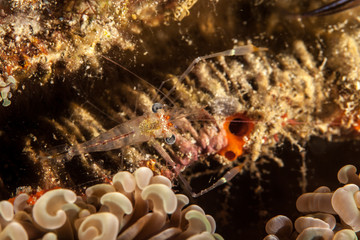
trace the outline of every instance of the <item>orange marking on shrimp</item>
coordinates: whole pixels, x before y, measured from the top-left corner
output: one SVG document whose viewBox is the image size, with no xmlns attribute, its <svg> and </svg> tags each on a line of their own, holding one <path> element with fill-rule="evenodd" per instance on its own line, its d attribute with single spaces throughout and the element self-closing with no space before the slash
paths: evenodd
<svg viewBox="0 0 360 240">
<path fill-rule="evenodd" d="M 243 113 L 238 113 L 227 118 L 223 126 L 226 133 L 226 137 L 228 141 L 228 145 L 219 151 L 217 153 L 225 157 L 229 160 L 232 161 L 236 159 L 243 154 L 243 147 L 246 142 L 248 137 L 252 131 L 254 127 L 254 122 L 250 119 Z"/>
</svg>

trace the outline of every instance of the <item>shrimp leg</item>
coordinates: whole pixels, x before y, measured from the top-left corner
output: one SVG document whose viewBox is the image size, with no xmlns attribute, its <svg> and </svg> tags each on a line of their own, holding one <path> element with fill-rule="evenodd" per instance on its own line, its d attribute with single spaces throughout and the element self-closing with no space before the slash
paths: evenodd
<svg viewBox="0 0 360 240">
<path fill-rule="evenodd" d="M 180 172 L 180 170 L 172 159 L 159 144 L 153 142 L 153 146 L 157 151 L 173 169 L 177 175 L 180 181 L 184 184 L 186 191 L 188 191 L 192 197 L 196 198 L 203 195 L 216 188 L 232 180 L 237 174 L 241 173 L 243 168 L 244 164 L 242 164 L 231 169 L 221 178 L 211 186 L 203 190 L 198 193 L 194 193 L 190 185 Z M 207 55 L 195 58 L 185 71 L 180 75 L 179 80 L 177 84 L 181 83 L 190 72 L 194 69 L 195 65 L 204 60 L 216 57 L 223 56 L 234 56 L 243 55 L 257 51 L 267 50 L 267 48 L 258 48 L 252 45 L 244 45 L 246 46 L 235 47 L 235 48 Z M 168 92 L 164 97 L 164 99 L 169 97 L 172 92 L 176 89 L 176 84 Z M 159 86 L 160 90 L 166 81 L 165 81 Z"/>
<path fill-rule="evenodd" d="M 224 51 L 202 56 L 195 58 L 192 62 L 187 68 L 180 76 L 178 79 L 178 82 L 174 85 L 172 89 L 170 89 L 163 99 L 169 99 L 169 97 L 175 90 L 177 86 L 177 84 L 180 84 L 185 78 L 194 68 L 200 61 L 203 61 L 212 58 L 223 56 L 223 57 L 228 56 L 239 56 L 258 51 L 262 51 L 267 50 L 267 48 L 255 47 L 254 45 L 248 44 L 250 45 L 240 46 L 234 47 L 233 49 L 229 49 Z M 159 88 L 160 89 L 161 89 L 167 80 L 162 82 Z"/>
<path fill-rule="evenodd" d="M 243 169 L 244 164 L 241 164 L 235 167 L 234 167 L 225 173 L 224 176 L 219 179 L 219 180 L 209 187 L 200 191 L 199 193 L 195 193 L 189 183 L 183 176 L 180 172 L 180 170 L 167 152 L 161 147 L 159 143 L 155 142 L 151 142 L 152 145 L 168 164 L 172 167 L 180 181 L 182 182 L 185 188 L 186 192 L 187 192 L 194 198 L 200 197 L 201 196 L 226 183 L 231 181 L 236 175 L 242 172 L 242 167 Z"/>
<path fill-rule="evenodd" d="M 209 187 L 200 191 L 201 192 L 197 193 L 192 192 L 191 194 L 193 198 L 196 198 L 201 196 L 222 185 L 226 183 L 231 181 L 236 175 L 241 173 L 243 168 L 244 164 L 237 165 L 239 166 L 234 167 L 225 173 L 223 177 L 222 177 L 212 185 Z"/>
<path fill-rule="evenodd" d="M 223 177 L 222 177 L 212 185 L 209 187 L 200 191 L 199 193 L 195 193 L 189 183 L 183 176 L 180 172 L 175 163 L 169 155 L 158 143 L 154 142 L 152 144 L 153 146 L 159 153 L 164 159 L 173 169 L 177 175 L 180 181 L 184 184 L 185 188 L 186 191 L 194 198 L 200 197 L 201 196 L 226 183 L 231 181 L 236 175 L 241 173 L 243 168 L 244 164 L 241 164 L 235 167 L 234 167 L 225 173 Z"/>
</svg>

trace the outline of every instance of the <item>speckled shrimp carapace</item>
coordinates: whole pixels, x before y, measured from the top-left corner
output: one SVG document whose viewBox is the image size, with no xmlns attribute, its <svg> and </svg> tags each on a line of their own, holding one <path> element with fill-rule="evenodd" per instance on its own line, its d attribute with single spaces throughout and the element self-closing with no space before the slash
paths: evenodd
<svg viewBox="0 0 360 240">
<path fill-rule="evenodd" d="M 180 134 L 176 134 L 174 123 L 190 131 L 195 130 L 185 122 L 180 120 L 183 116 L 181 111 L 168 111 L 162 101 L 169 98 L 171 94 L 194 68 L 199 62 L 210 58 L 219 57 L 243 55 L 264 49 L 257 48 L 252 45 L 246 45 L 220 52 L 196 58 L 180 76 L 178 80 L 159 103 L 155 103 L 152 108 L 153 112 L 149 112 L 121 124 L 99 135 L 88 141 L 70 146 L 64 146 L 48 152 L 48 159 L 63 160 L 69 160 L 77 155 L 94 152 L 105 151 L 122 148 L 122 147 L 146 142 L 150 143 L 179 177 L 184 182 L 185 182 L 179 171 L 197 159 L 197 155 L 203 152 L 207 154 L 214 154 L 224 146 L 224 144 L 217 144 L 217 147 L 211 146 L 211 140 L 198 140 L 200 146 L 194 147 L 194 143 L 184 140 Z M 187 154 L 184 158 L 173 159 L 174 154 L 169 155 L 159 143 L 151 140 L 157 138 L 165 138 L 166 143 L 173 144 L 176 140 L 180 142 L 181 147 L 180 151 Z M 239 166 L 232 169 L 222 178 L 209 188 L 205 189 L 198 194 L 192 194 L 194 197 L 199 196 L 224 183 L 231 180 L 236 174 L 240 172 L 241 168 Z M 198 138 L 202 137 L 206 138 L 208 133 L 202 132 Z M 190 192 L 192 187 L 185 183 Z M 205 151 L 200 151 L 199 148 L 206 149 Z"/>
</svg>

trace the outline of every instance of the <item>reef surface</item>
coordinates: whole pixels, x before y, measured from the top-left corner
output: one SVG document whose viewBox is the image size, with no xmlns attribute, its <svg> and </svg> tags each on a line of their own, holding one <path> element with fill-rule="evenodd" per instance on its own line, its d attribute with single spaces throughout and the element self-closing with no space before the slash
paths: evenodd
<svg viewBox="0 0 360 240">
<path fill-rule="evenodd" d="M 21 186 L 46 189 L 57 187 L 66 187 L 80 192 L 85 188 L 121 170 L 135 171 L 139 166 L 149 166 L 158 174 L 169 173 L 167 165 L 156 149 L 146 143 L 106 152 L 84 154 L 67 161 L 49 161 L 43 157 L 46 153 L 62 149 L 59 145 L 81 143 L 120 123 L 141 115 L 150 110 L 153 103 L 162 99 L 164 95 L 154 88 L 164 84 L 161 89 L 165 94 L 176 85 L 166 102 L 170 107 L 186 109 L 191 127 L 184 125 L 177 130 L 184 142 L 199 143 L 201 138 L 189 129 L 199 133 L 206 128 L 208 136 L 216 136 L 208 129 L 221 129 L 226 118 L 236 113 L 242 113 L 255 125 L 241 148 L 243 154 L 236 161 L 230 161 L 224 156 L 201 149 L 198 159 L 191 158 L 179 142 L 172 146 L 164 146 L 165 150 L 185 168 L 184 174 L 196 191 L 206 188 L 233 166 L 244 163 L 244 171 L 231 182 L 193 201 L 202 207 L 217 220 L 218 232 L 226 239 L 265 237 L 265 221 L 280 213 L 296 219 L 295 200 L 302 192 L 312 190 L 323 184 L 333 189 L 336 183 L 334 177 L 341 166 L 348 164 L 358 166 L 359 146 L 359 62 L 359 9 L 355 8 L 342 13 L 319 17 L 301 17 L 297 14 L 317 8 L 329 1 L 316 2 L 292 1 L 204 1 L 67 1 L 55 4 L 39 1 L 35 6 L 29 1 L 4 1 L 1 16 L 1 93 L 3 105 L 0 109 L 0 121 L 1 199 L 11 198 Z M 246 44 L 269 49 L 241 56 L 217 58 L 200 62 L 180 85 L 173 77 L 180 75 L 195 58 Z M 107 59 L 114 61 L 132 72 L 125 70 Z M 203 109 L 209 114 L 204 120 Z M 183 161 L 190 158 L 189 165 Z M 183 191 L 180 185 L 176 191 Z"/>
</svg>

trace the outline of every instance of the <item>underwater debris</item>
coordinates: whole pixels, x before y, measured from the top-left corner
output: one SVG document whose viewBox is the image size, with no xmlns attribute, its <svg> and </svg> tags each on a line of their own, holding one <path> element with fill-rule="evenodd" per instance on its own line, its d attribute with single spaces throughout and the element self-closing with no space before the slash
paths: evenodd
<svg viewBox="0 0 360 240">
<path fill-rule="evenodd" d="M 0 102 L 2 102 L 2 105 L 5 107 L 9 106 L 11 103 L 11 101 L 9 99 L 12 95 L 10 91 L 12 89 L 16 88 L 17 84 L 17 83 L 14 77 L 12 76 L 8 76 L 5 82 L 1 77 L 0 80 L 0 94 L 1 94 L 0 98 Z"/>
<path fill-rule="evenodd" d="M 151 0 L 141 1 L 95 1 L 91 0 L 51 2 L 45 1 L 24 1 L 11 0 L 1 3 L 0 48 L 0 76 L 4 79 L 12 75 L 21 85 L 28 84 L 27 81 L 34 81 L 41 86 L 55 77 L 57 73 L 66 74 L 73 73 L 86 63 L 96 72 L 101 73 L 102 69 L 99 63 L 102 54 L 106 54 L 111 49 L 115 49 L 135 51 L 138 43 L 143 41 L 139 36 L 143 24 L 154 27 L 163 24 L 167 24 L 171 21 L 180 21 L 189 14 L 189 9 L 195 4 L 196 0 L 177 1 L 169 0 L 155 1 Z M 4 106 L 8 106 L 10 103 L 5 93 L 2 97 Z"/>
<path fill-rule="evenodd" d="M 190 201 L 185 195 L 173 193 L 171 183 L 167 178 L 160 176 L 154 176 L 150 169 L 143 167 L 138 169 L 132 174 L 126 171 L 118 172 L 112 179 L 113 185 L 107 184 L 99 184 L 87 188 L 85 196 L 77 196 L 73 191 L 66 189 L 58 189 L 48 191 L 38 199 L 34 205 L 27 204 L 29 195 L 23 193 L 15 198 L 13 204 L 8 201 L 0 201 L 0 215 L 1 221 L 0 238 L 7 238 L 23 240 L 28 239 L 105 239 L 109 240 L 114 239 L 188 239 L 223 239 L 220 235 L 215 233 L 216 223 L 210 215 L 205 215 L 204 211 L 198 205 L 191 205 L 184 208 Z"/>
<path fill-rule="evenodd" d="M 294 223 L 295 230 L 293 233 L 293 224 L 288 217 L 281 215 L 276 216 L 270 219 L 266 225 L 266 231 L 269 235 L 263 239 L 275 239 L 312 239 L 316 238 L 329 239 L 358 239 L 356 234 L 360 229 L 360 222 L 358 205 L 360 189 L 360 179 L 358 174 L 356 174 L 356 167 L 352 165 L 346 165 L 339 170 L 337 177 L 340 183 L 345 185 L 332 192 L 328 187 L 324 186 L 317 188 L 314 192 L 301 194 L 296 202 L 296 207 L 299 212 L 307 214 L 296 219 Z"/>
</svg>

